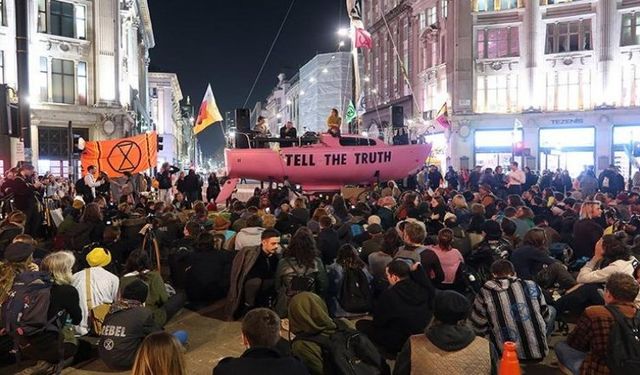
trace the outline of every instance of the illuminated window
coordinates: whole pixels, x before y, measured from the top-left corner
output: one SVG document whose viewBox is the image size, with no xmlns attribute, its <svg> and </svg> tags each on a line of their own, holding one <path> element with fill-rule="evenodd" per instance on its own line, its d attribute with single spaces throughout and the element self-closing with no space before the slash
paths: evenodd
<svg viewBox="0 0 640 375">
<path fill-rule="evenodd" d="M 88 84 L 87 77 L 88 76 L 87 71 L 87 66 L 86 62 L 78 62 L 77 67 L 77 80 L 78 100 L 78 104 L 83 105 L 87 105 L 87 88 Z"/>
<path fill-rule="evenodd" d="M 437 13 L 435 5 L 434 7 L 427 8 L 427 25 L 433 25 L 437 23 Z"/>
<path fill-rule="evenodd" d="M 419 27 L 420 31 L 423 31 L 426 27 L 426 16 L 425 12 L 421 12 L 419 15 Z"/>
<path fill-rule="evenodd" d="M 49 94 L 48 90 L 49 84 L 48 85 L 49 75 L 49 65 L 47 57 L 40 57 L 39 72 L 40 100 L 43 102 L 49 102 Z"/>
<path fill-rule="evenodd" d="M 491 58 L 514 57 L 519 56 L 519 33 L 517 27 L 507 27 L 505 28 L 501 28 L 478 30 L 477 35 L 477 54 L 478 58 Z"/>
<path fill-rule="evenodd" d="M 38 6 L 37 27 L 37 31 L 41 33 L 46 33 L 48 29 L 47 26 L 47 4 L 46 0 L 38 0 Z"/>
<path fill-rule="evenodd" d="M 553 23 L 547 24 L 546 43 L 546 54 L 570 52 L 587 50 L 591 50 L 591 19 L 585 20 L 578 20 L 566 22 Z"/>
<path fill-rule="evenodd" d="M 640 44 L 640 12 L 635 13 L 622 14 L 622 25 L 621 46 L 635 45 Z"/>
<path fill-rule="evenodd" d="M 640 106 L 640 65 L 623 65 L 622 70 L 622 79 L 621 83 L 622 89 L 622 106 Z"/>
<path fill-rule="evenodd" d="M 58 59 L 52 59 L 52 100 L 54 103 L 73 104 L 75 103 L 75 86 L 74 82 L 75 78 L 73 61 Z"/>
<path fill-rule="evenodd" d="M 479 12 L 486 11 L 496 11 L 503 10 L 514 9 L 518 8 L 518 0 L 476 0 L 475 5 L 475 10 Z"/>
<path fill-rule="evenodd" d="M 75 14 L 76 38 L 81 39 L 86 39 L 86 7 L 78 4 L 75 8 Z"/>
<path fill-rule="evenodd" d="M 445 20 L 448 16 L 448 0 L 441 0 L 441 12 L 442 18 L 445 18 Z"/>
<path fill-rule="evenodd" d="M 590 72 L 587 70 L 570 70 L 566 71 L 549 72 L 547 75 L 547 111 L 580 110 L 591 108 L 590 78 Z"/>
<path fill-rule="evenodd" d="M 490 75 L 488 76 L 481 76 L 477 78 L 476 103 L 476 112 L 481 113 L 507 113 L 517 111 L 518 105 L 518 80 L 516 75 Z"/>
</svg>

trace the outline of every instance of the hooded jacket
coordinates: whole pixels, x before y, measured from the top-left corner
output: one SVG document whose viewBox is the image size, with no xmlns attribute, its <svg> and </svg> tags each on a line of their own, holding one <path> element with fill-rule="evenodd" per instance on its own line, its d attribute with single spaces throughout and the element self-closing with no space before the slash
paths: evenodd
<svg viewBox="0 0 640 375">
<path fill-rule="evenodd" d="M 398 356 L 394 368 L 394 375 L 408 375 L 412 373 L 412 368 L 421 367 L 429 367 L 433 365 L 427 358 L 417 355 L 419 351 L 414 343 L 424 343 L 421 336 L 427 340 L 428 346 L 433 345 L 439 351 L 453 354 L 459 352 L 467 361 L 451 363 L 449 355 L 442 355 L 440 364 L 451 369 L 451 374 L 471 367 L 476 371 L 480 369 L 491 369 L 490 374 L 497 374 L 497 354 L 489 342 L 483 338 L 477 337 L 471 328 L 465 325 L 453 325 L 441 323 L 436 323 L 427 328 L 424 334 L 413 336 L 406 342 Z M 489 352 L 489 356 L 480 355 L 476 349 L 470 346 L 475 343 L 481 348 L 487 348 L 480 351 Z M 474 375 L 484 375 L 490 372 L 479 373 L 474 371 Z M 416 366 L 418 362 L 423 362 L 420 366 Z"/>
<path fill-rule="evenodd" d="M 249 227 L 243 229 L 238 232 L 235 238 L 235 250 L 238 251 L 246 247 L 259 246 L 261 245 L 261 235 L 265 228 L 257 227 Z"/>
<path fill-rule="evenodd" d="M 309 375 L 308 371 L 301 361 L 293 357 L 282 356 L 279 352 L 273 349 L 262 347 L 252 347 L 244 352 L 240 358 L 223 358 L 213 370 L 213 375 L 236 375 L 251 374 L 272 375 L 288 374 L 289 375 Z"/>
<path fill-rule="evenodd" d="M 425 271 L 420 267 L 414 271 L 412 271 L 410 277 L 399 282 L 382 293 L 373 311 L 373 325 L 379 336 L 386 338 L 384 345 L 391 352 L 398 353 L 409 336 L 423 332 L 425 328 L 430 321 L 433 313 L 432 304 L 435 293 L 433 286 L 427 278 Z"/>
<path fill-rule="evenodd" d="M 116 370 L 128 370 L 132 367 L 138 348 L 146 336 L 161 329 L 154 321 L 152 312 L 148 309 L 144 308 L 140 302 L 129 300 L 120 300 L 112 306 L 104 321 L 102 332 L 98 346 L 99 355 L 102 361 L 110 368 Z"/>
<path fill-rule="evenodd" d="M 337 331 L 337 327 L 335 323 L 328 314 L 328 309 L 324 301 L 318 295 L 308 292 L 302 292 L 293 297 L 290 302 L 288 312 L 290 331 L 296 335 L 304 334 L 309 335 L 315 335 L 319 334 L 329 336 Z M 310 341 L 302 340 L 294 340 L 292 346 L 292 354 L 302 360 L 312 375 L 324 375 L 322 351 L 319 345 Z"/>
</svg>

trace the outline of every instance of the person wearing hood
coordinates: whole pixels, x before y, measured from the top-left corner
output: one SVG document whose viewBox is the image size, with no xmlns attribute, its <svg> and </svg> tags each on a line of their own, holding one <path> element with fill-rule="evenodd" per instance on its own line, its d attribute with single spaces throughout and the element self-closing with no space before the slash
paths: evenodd
<svg viewBox="0 0 640 375">
<path fill-rule="evenodd" d="M 134 280 L 123 289 L 121 298 L 111 306 L 110 310 L 103 323 L 103 328 L 98 347 L 99 358 L 111 369 L 122 371 L 130 370 L 132 366 L 139 347 L 146 336 L 154 332 L 163 330 L 155 322 L 152 312 L 144 307 L 149 291 L 147 284 L 141 280 Z"/>
<path fill-rule="evenodd" d="M 396 355 L 410 336 L 422 332 L 431 320 L 435 290 L 419 263 L 411 267 L 404 261 L 395 259 L 386 268 L 387 277 L 390 287 L 381 294 L 373 311 L 373 320 L 361 320 L 357 322 L 356 328 L 367 335 L 376 346 L 389 355 Z"/>
<path fill-rule="evenodd" d="M 227 319 L 232 320 L 238 316 L 256 306 L 269 306 L 275 299 L 275 277 L 280 258 L 278 254 L 281 233 L 275 229 L 266 229 L 261 234 L 261 243 L 257 246 L 243 248 L 235 257 L 232 263 L 230 285 L 227 301 L 226 312 Z"/>
<path fill-rule="evenodd" d="M 540 288 L 535 282 L 518 278 L 515 273 L 513 264 L 507 260 L 498 260 L 492 264 L 490 269 L 493 279 L 485 283 L 475 298 L 470 320 L 477 336 L 488 337 L 501 355 L 503 343 L 507 341 L 517 342 L 517 355 L 522 360 L 543 360 L 549 351 L 547 336 L 551 333 L 555 323 L 555 311 L 547 304 Z"/>
<path fill-rule="evenodd" d="M 258 215 L 252 215 L 246 219 L 246 227 L 240 230 L 235 237 L 235 250 L 239 251 L 246 247 L 252 247 L 259 246 L 261 241 L 261 235 L 264 230 L 262 227 L 262 221 Z"/>
<path fill-rule="evenodd" d="M 454 291 L 443 291 L 436 294 L 434 302 L 434 320 L 423 334 L 414 335 L 409 338 L 398 355 L 394 369 L 394 375 L 427 374 L 474 374 L 481 375 L 496 374 L 498 358 L 494 348 L 487 339 L 476 336 L 474 331 L 464 323 L 471 311 L 471 305 L 467 298 Z"/>
<path fill-rule="evenodd" d="M 394 198 L 390 196 L 379 198 L 378 203 L 378 209 L 376 212 L 376 216 L 380 217 L 380 224 L 385 231 L 390 228 L 394 227 L 394 207 L 396 206 L 396 202 Z"/>
<path fill-rule="evenodd" d="M 80 335 L 85 335 L 89 333 L 91 325 L 89 318 L 89 309 L 104 304 L 110 304 L 116 301 L 119 287 L 119 278 L 115 275 L 105 269 L 112 261 L 111 253 L 103 248 L 97 247 L 86 255 L 86 260 L 89 267 L 74 274 L 72 284 L 78 291 L 80 297 L 80 306 L 82 313 L 82 320 L 80 324 L 74 327 L 76 333 Z"/>
</svg>

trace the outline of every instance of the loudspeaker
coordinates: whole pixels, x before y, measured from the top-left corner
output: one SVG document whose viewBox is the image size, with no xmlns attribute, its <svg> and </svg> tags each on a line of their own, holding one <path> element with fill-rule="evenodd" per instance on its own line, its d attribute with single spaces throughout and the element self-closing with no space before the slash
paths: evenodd
<svg viewBox="0 0 640 375">
<path fill-rule="evenodd" d="M 391 109 L 391 121 L 392 125 L 394 128 L 403 127 L 404 125 L 404 108 L 401 106 L 392 106 Z"/>
<path fill-rule="evenodd" d="M 244 149 L 249 147 L 249 135 L 251 131 L 250 116 L 250 110 L 246 108 L 240 108 L 235 110 L 235 122 L 236 128 L 235 143 L 235 147 Z"/>
</svg>

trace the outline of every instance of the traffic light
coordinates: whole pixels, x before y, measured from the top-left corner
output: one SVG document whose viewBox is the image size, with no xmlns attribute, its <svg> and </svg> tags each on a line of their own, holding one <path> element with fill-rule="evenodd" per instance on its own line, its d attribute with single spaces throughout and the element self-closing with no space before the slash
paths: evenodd
<svg viewBox="0 0 640 375">
<path fill-rule="evenodd" d="M 519 141 L 514 144 L 514 155 L 517 156 L 523 156 L 524 154 L 524 143 L 521 141 Z"/>
<path fill-rule="evenodd" d="M 73 134 L 73 155 L 74 157 L 78 157 L 82 154 L 84 150 L 86 145 L 86 141 L 81 136 L 77 134 Z"/>
<path fill-rule="evenodd" d="M 157 140 L 157 149 L 158 151 L 162 151 L 163 149 L 163 136 L 158 135 Z"/>
<path fill-rule="evenodd" d="M 640 157 L 640 142 L 634 142 L 633 145 L 633 156 L 636 157 Z"/>
</svg>

